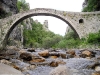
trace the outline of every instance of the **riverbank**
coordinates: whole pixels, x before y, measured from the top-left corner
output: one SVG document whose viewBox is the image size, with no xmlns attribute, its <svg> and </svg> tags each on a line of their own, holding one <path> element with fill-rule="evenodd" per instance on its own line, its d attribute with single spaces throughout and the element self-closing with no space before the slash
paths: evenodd
<svg viewBox="0 0 100 75">
<path fill-rule="evenodd" d="M 67 75 L 65 74 L 70 75 L 99 75 L 100 73 L 100 50 L 98 49 L 99 50 L 95 49 L 97 50 L 90 49 L 92 50 L 88 49 L 84 49 L 78 50 L 80 49 L 67 50 L 63 50 L 57 49 L 59 50 L 46 49 L 48 50 L 42 49 L 43 50 L 39 49 L 30 48 L 24 49 L 20 49 L 13 46 L 9 47 L 8 47 L 7 51 L 4 53 L 0 54 L 0 64 L 2 63 L 7 65 L 11 66 L 11 67 L 16 69 L 23 73 L 25 75 Z M 1 71 L 0 74 L 3 74 Z M 4 66 L 2 65 L 2 67 L 6 67 Z M 7 73 L 6 71 L 3 73 Z M 59 73 L 58 71 L 59 69 Z"/>
</svg>

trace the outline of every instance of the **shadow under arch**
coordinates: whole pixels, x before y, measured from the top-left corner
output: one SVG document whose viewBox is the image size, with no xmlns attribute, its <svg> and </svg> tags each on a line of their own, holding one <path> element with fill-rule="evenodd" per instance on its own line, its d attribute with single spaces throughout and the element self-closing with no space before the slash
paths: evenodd
<svg viewBox="0 0 100 75">
<path fill-rule="evenodd" d="M 25 19 L 26 19 L 33 16 L 52 16 L 62 20 L 63 21 L 68 24 L 71 28 L 77 35 L 79 37 L 78 33 L 76 31 L 70 23 L 63 18 L 57 15 L 50 13 L 32 13 L 34 14 L 29 14 L 25 16 L 23 16 L 23 17 L 19 19 L 14 23 L 13 24 L 9 30 L 8 31 L 4 39 L 2 44 L 3 46 L 3 48 L 5 48 L 7 44 L 7 39 L 8 41 L 9 36 L 12 31 L 19 23 Z"/>
</svg>

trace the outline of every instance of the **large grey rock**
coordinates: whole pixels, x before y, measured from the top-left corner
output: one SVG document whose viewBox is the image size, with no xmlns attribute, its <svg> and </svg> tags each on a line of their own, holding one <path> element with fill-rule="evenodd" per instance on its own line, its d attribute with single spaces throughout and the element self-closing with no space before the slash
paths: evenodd
<svg viewBox="0 0 100 75">
<path fill-rule="evenodd" d="M 62 65 L 59 66 L 52 70 L 51 71 L 49 75 L 73 75 L 69 69 L 65 66 L 60 66 Z"/>
<path fill-rule="evenodd" d="M 23 74 L 19 71 L 15 69 L 10 66 L 0 63 L 0 75 L 2 74 L 13 75 L 25 75 Z"/>
</svg>

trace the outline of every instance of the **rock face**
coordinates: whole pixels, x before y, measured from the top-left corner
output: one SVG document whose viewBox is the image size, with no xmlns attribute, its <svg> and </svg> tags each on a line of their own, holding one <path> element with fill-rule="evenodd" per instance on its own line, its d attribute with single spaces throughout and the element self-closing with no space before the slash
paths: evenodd
<svg viewBox="0 0 100 75">
<path fill-rule="evenodd" d="M 43 26 L 44 30 L 49 31 L 48 26 L 48 20 L 45 20 Z"/>
<path fill-rule="evenodd" d="M 18 12 L 17 4 L 17 0 L 0 0 L 0 18 L 4 18 L 10 16 L 14 14 L 17 14 Z M 21 33 L 23 33 L 21 31 L 23 27 L 21 26 L 17 26 L 13 31 L 10 36 L 13 40 L 14 39 L 21 40 L 22 42 L 22 38 L 20 37 L 22 37 Z M 19 44 L 18 41 L 11 41 L 12 44 L 16 44 L 16 43 Z M 16 35 L 16 33 L 17 33 L 17 34 Z M 13 42 L 14 42 L 15 43 L 13 43 Z"/>
<path fill-rule="evenodd" d="M 66 30 L 65 34 L 66 34 L 73 31 L 69 25 L 68 27 L 67 25 Z"/>
<path fill-rule="evenodd" d="M 17 5 L 17 0 L 0 0 L 0 14 L 4 14 L 4 12 L 9 13 L 9 12 L 13 14 L 16 14 L 18 12 Z"/>
<path fill-rule="evenodd" d="M 18 12 L 17 4 L 17 0 L 0 0 L 0 18 L 4 18 L 10 16 L 14 14 L 17 14 Z M 24 28 L 22 24 L 20 24 L 16 26 L 13 30 L 9 37 L 10 39 L 10 45 L 14 45 L 15 47 L 15 45 L 19 47 L 22 47 L 23 39 L 23 30 Z M 23 21 L 25 25 L 25 28 L 28 29 L 32 30 L 32 28 L 31 24 L 33 21 L 33 20 L 29 18 Z M 21 12 L 20 10 L 19 12 Z M 28 6 L 28 8 L 29 8 L 29 7 Z M 23 10 L 23 9 L 22 8 L 22 10 Z"/>
<path fill-rule="evenodd" d="M 26 19 L 23 21 L 23 24 L 19 23 L 21 24 L 17 25 L 11 33 L 9 38 L 11 42 L 11 39 L 13 43 L 9 43 L 12 45 L 16 45 L 17 47 L 21 47 L 22 49 L 23 45 L 22 46 L 23 42 L 23 30 L 25 29 L 32 30 L 32 24 L 34 21 L 30 18 Z"/>
</svg>

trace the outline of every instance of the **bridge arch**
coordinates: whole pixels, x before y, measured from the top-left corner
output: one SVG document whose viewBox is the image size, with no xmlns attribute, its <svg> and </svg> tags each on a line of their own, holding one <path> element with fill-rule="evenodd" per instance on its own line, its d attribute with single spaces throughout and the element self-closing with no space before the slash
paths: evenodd
<svg viewBox="0 0 100 75">
<path fill-rule="evenodd" d="M 52 17 L 56 17 L 56 18 L 60 19 L 69 25 L 74 31 L 80 37 L 77 31 L 73 26 L 74 26 L 73 23 L 71 22 L 71 20 L 68 19 L 68 18 L 66 18 L 66 13 L 62 15 L 61 14 L 57 14 L 57 10 L 51 9 L 49 10 L 49 12 L 47 11 L 47 9 L 45 9 L 43 10 L 43 9 L 40 8 L 40 9 L 38 9 L 38 11 L 36 9 L 30 10 L 31 11 L 31 13 L 28 13 L 29 11 L 28 12 L 25 12 L 23 14 L 21 13 L 22 15 L 20 15 L 20 13 L 15 15 L 17 15 L 17 19 L 14 20 L 10 26 L 9 29 L 8 29 L 7 34 L 5 36 L 4 40 L 3 40 L 3 46 L 5 47 L 7 43 L 7 40 L 8 40 L 9 36 L 12 31 L 19 23 L 25 19 L 29 18 L 29 17 L 32 17 L 32 16 L 52 16 Z M 44 10 L 46 10 L 45 12 Z M 53 12 L 51 10 L 53 10 Z M 38 12 L 38 11 L 40 11 Z M 54 11 L 56 11 L 54 12 Z M 33 12 L 32 11 L 33 11 Z M 35 11 L 35 12 L 34 11 Z M 51 11 L 51 12 L 50 11 Z M 58 12 L 59 12 L 59 11 Z M 63 12 L 64 13 L 64 12 Z M 66 26 L 67 26 L 67 25 Z"/>
</svg>

